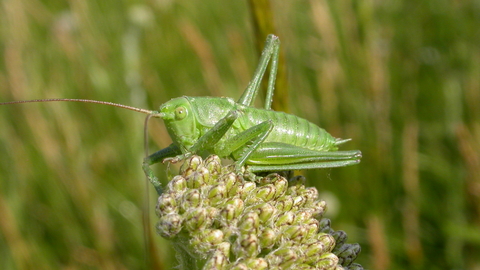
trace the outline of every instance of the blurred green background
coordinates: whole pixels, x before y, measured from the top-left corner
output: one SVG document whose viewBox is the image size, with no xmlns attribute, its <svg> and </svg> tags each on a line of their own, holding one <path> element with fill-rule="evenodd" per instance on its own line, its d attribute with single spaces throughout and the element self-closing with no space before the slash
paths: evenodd
<svg viewBox="0 0 480 270">
<path fill-rule="evenodd" d="M 300 0 L 296 1 L 272 1 L 271 12 L 286 64 L 288 85 L 278 88 L 289 92 L 273 98 L 289 102 L 280 107 L 319 125 L 337 137 L 354 139 L 343 146 L 343 150 L 361 149 L 363 153 L 362 164 L 353 167 L 305 172 L 311 185 L 317 186 L 328 204 L 333 229 L 346 231 L 350 242 L 359 242 L 363 249 L 357 261 L 369 269 L 480 269 L 480 1 L 404 1 Z M 240 97 L 257 64 L 258 52 L 252 12 L 247 1 L 239 1 L 101 0 L 2 0 L 0 4 L 0 102 L 42 98 L 79 98 L 101 100 L 154 109 L 171 98 L 183 95 Z M 72 103 L 46 103 L 0 106 L 0 269 L 143 269 L 147 268 L 170 269 L 175 265 L 174 254 L 167 242 L 153 233 L 147 251 L 144 246 L 142 215 L 146 195 L 141 163 L 143 156 L 143 115 L 109 106 Z M 152 120 L 150 124 L 151 152 L 171 143 L 161 121 Z M 154 232 L 154 189 L 150 188 L 150 227 Z M 165 182 L 165 166 L 159 164 L 156 169 Z"/>
</svg>

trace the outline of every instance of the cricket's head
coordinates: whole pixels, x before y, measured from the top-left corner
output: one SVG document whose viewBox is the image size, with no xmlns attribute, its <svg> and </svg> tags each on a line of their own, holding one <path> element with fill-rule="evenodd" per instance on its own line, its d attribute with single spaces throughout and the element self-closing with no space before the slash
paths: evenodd
<svg viewBox="0 0 480 270">
<path fill-rule="evenodd" d="M 165 123 L 167 130 L 173 141 L 182 146 L 188 146 L 195 141 L 196 131 L 196 120 L 190 103 L 186 97 L 179 97 L 171 100 L 161 105 L 159 109 L 159 117 L 163 119 Z"/>
</svg>

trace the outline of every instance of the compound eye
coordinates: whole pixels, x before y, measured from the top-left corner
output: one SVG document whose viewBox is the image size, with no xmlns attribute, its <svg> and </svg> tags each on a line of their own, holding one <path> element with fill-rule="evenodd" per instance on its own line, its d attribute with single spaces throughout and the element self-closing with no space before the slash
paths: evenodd
<svg viewBox="0 0 480 270">
<path fill-rule="evenodd" d="M 181 120 L 185 118 L 187 114 L 187 110 L 184 107 L 180 106 L 175 109 L 175 119 L 177 120 Z"/>
</svg>

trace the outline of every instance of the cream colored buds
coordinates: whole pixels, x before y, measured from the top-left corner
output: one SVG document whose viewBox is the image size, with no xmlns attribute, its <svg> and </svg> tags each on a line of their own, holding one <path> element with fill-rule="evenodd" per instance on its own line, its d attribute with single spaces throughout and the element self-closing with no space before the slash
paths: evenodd
<svg viewBox="0 0 480 270">
<path fill-rule="evenodd" d="M 326 208 L 326 201 L 319 200 L 317 189 L 305 187 L 305 178 L 301 176 L 292 177 L 288 180 L 279 174 L 270 174 L 264 177 L 259 177 L 252 174 L 237 174 L 232 166 L 222 166 L 218 156 L 210 156 L 204 160 L 196 155 L 186 159 L 180 170 L 181 174 L 176 176 L 169 182 L 165 191 L 158 199 L 156 210 L 159 219 L 157 230 L 159 234 L 175 243 L 180 258 L 179 262 L 194 261 L 206 269 L 362 269 L 360 265 L 352 263 L 360 251 L 359 244 L 346 244 L 347 236 L 343 231 L 333 231 L 330 227 L 330 221 L 322 218 Z"/>
</svg>

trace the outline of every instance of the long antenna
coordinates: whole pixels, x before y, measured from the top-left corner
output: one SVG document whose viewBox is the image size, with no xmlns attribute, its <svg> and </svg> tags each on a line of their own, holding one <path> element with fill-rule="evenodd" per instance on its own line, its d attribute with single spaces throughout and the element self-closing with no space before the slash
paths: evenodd
<svg viewBox="0 0 480 270">
<path fill-rule="evenodd" d="M 148 110 L 125 105 L 111 102 L 83 99 L 54 98 L 56 99 L 46 99 L 24 100 L 20 101 L 0 102 L 0 105 L 6 105 L 28 103 L 55 102 L 75 102 L 90 103 L 107 105 L 142 113 L 147 114 L 145 121 L 144 132 L 144 149 L 146 157 L 148 156 L 148 120 L 152 117 L 160 117 L 160 113 L 156 111 Z M 149 258 L 147 254 L 151 252 L 150 249 L 155 248 L 151 243 L 151 231 L 149 226 L 150 222 L 148 207 L 149 209 L 149 200 L 148 177 L 146 183 L 145 197 L 144 204 L 143 219 L 145 250 L 146 258 L 145 256 L 146 263 L 149 267 L 150 263 Z"/>
<path fill-rule="evenodd" d="M 155 116 L 157 112 L 155 111 L 143 109 L 125 105 L 110 102 L 93 100 L 83 99 L 71 99 L 59 98 L 57 99 L 45 99 L 25 100 L 19 101 L 1 102 L 0 105 L 18 104 L 25 103 L 46 102 L 56 102 L 61 101 L 70 102 L 74 102 L 91 103 L 107 105 L 125 109 Z"/>
</svg>

